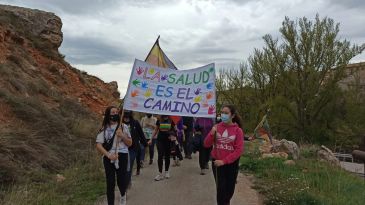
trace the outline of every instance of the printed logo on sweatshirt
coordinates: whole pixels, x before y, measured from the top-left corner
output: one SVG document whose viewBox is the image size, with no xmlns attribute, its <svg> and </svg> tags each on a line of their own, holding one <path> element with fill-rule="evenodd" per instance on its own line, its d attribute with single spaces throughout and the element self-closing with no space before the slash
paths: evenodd
<svg viewBox="0 0 365 205">
<path fill-rule="evenodd" d="M 234 150 L 233 146 L 227 144 L 233 143 L 236 138 L 236 135 L 231 135 L 230 137 L 227 129 L 223 132 L 222 136 L 220 133 L 217 133 L 217 139 L 218 143 L 217 148 L 220 149 L 230 150 L 230 151 Z"/>
</svg>

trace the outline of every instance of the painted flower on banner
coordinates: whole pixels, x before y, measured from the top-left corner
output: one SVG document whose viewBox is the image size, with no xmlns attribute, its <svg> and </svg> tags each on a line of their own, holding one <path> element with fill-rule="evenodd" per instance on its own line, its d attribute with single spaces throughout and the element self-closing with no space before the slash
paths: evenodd
<svg viewBox="0 0 365 205">
<path fill-rule="evenodd" d="M 149 74 L 151 74 L 151 75 L 155 73 L 155 69 L 154 68 L 150 68 L 149 70 Z"/>
<path fill-rule="evenodd" d="M 147 99 L 148 98 L 152 96 L 152 90 L 151 89 L 147 89 L 147 90 L 144 95 Z"/>
<path fill-rule="evenodd" d="M 202 101 L 202 97 L 200 96 L 198 96 L 194 98 L 194 102 L 197 103 L 198 103 Z"/>
</svg>

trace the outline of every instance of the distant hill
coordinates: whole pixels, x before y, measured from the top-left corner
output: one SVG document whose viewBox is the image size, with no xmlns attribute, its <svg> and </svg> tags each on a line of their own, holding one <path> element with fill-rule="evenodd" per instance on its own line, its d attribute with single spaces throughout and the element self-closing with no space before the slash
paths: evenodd
<svg viewBox="0 0 365 205">
<path fill-rule="evenodd" d="M 80 160 L 93 144 L 95 137 L 95 133 L 99 127 L 101 115 L 106 106 L 111 104 L 118 105 L 120 95 L 118 91 L 116 82 L 106 83 L 96 77 L 89 75 L 74 68 L 64 60 L 64 56 L 57 51 L 63 39 L 61 18 L 52 13 L 19 7 L 0 5 L 0 153 L 0 184 L 21 181 L 32 175 L 31 179 L 40 180 L 33 176 L 35 172 L 54 172 L 64 168 L 75 161 Z"/>
</svg>

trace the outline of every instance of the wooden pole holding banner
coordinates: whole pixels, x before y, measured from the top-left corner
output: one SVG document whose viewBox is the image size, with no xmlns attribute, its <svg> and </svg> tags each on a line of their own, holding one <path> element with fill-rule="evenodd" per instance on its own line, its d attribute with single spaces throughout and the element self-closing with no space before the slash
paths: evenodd
<svg viewBox="0 0 365 205">
<path fill-rule="evenodd" d="M 122 109 L 122 114 L 121 112 L 120 117 L 118 124 L 118 127 L 116 129 L 118 130 L 120 126 L 122 131 L 124 134 L 123 126 L 124 128 L 122 120 L 124 116 L 124 110 L 122 106 L 122 101 L 119 106 L 119 113 L 120 113 L 120 109 Z M 117 152 L 119 144 L 118 135 L 117 138 L 116 145 L 115 154 L 119 154 Z"/>
</svg>

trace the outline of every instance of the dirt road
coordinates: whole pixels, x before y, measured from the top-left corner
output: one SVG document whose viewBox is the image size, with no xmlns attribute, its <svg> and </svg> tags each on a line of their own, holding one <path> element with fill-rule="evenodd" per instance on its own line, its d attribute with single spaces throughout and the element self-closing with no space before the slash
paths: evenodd
<svg viewBox="0 0 365 205">
<path fill-rule="evenodd" d="M 215 185 L 213 175 L 211 169 L 208 170 L 207 175 L 200 175 L 200 170 L 198 164 L 198 156 L 194 155 L 192 160 L 184 159 L 180 167 L 171 167 L 170 172 L 171 178 L 156 182 L 155 183 L 154 178 L 157 173 L 157 163 L 155 162 L 151 165 L 146 165 L 146 167 L 142 169 L 140 176 L 133 176 L 133 187 L 128 191 L 127 198 L 127 205 L 184 205 L 212 205 L 216 204 L 215 197 Z M 256 191 L 251 188 L 252 184 L 246 175 L 240 174 L 238 178 L 236 189 L 231 205 L 255 205 L 262 204 Z M 105 196 L 96 203 L 98 205 L 105 205 L 107 204 Z M 116 192 L 116 199 L 115 204 L 118 204 L 119 200 L 119 192 Z"/>
</svg>

